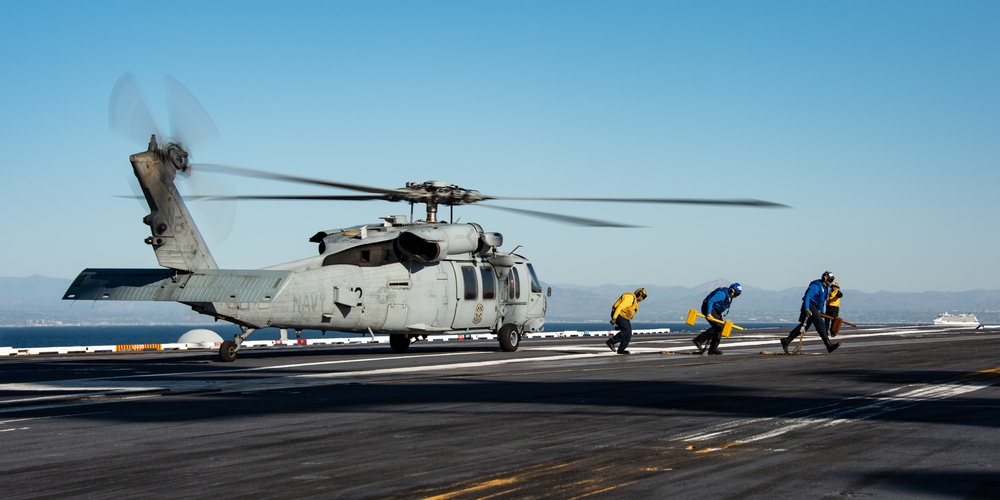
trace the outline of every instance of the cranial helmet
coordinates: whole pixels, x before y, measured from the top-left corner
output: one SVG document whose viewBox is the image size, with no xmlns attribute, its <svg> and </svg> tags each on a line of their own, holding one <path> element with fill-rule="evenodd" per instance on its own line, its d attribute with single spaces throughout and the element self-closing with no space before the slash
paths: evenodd
<svg viewBox="0 0 1000 500">
<path fill-rule="evenodd" d="M 639 287 L 635 292 L 635 296 L 638 298 L 644 299 L 648 296 L 647 295 L 645 288 Z"/>
<path fill-rule="evenodd" d="M 729 288 L 733 296 L 734 297 L 735 297 L 739 296 L 742 292 L 742 288 L 741 284 L 737 282 L 730 285 Z"/>
<path fill-rule="evenodd" d="M 833 273 L 830 271 L 825 271 L 822 276 L 821 279 L 824 281 L 829 282 L 831 283 L 835 281 L 835 277 Z"/>
</svg>

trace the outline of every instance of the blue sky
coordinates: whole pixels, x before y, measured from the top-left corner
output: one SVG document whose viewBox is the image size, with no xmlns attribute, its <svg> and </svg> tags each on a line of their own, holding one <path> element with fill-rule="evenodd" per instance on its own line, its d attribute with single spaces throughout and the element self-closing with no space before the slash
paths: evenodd
<svg viewBox="0 0 1000 500">
<path fill-rule="evenodd" d="M 720 1 L 574 2 L 177 2 L 149 7 L 131 2 L 5 2 L 0 5 L 0 93 L 0 142 L 4 176 L 1 276 L 73 277 L 85 267 L 157 267 L 146 244 L 145 207 L 130 199 L 128 155 L 146 146 L 108 128 L 109 100 L 115 81 L 131 71 L 161 128 L 168 129 L 162 74 L 170 74 L 195 95 L 211 115 L 221 135 L 192 149 L 192 160 L 393 188 L 411 181 L 438 180 L 501 196 L 542 196 L 755 198 L 785 203 L 792 209 L 767 209 L 538 202 L 496 204 L 639 224 L 640 230 L 566 226 L 479 207 L 458 208 L 455 217 L 503 233 L 507 251 L 518 245 L 548 284 L 694 285 L 721 278 L 767 289 L 802 287 L 830 268 L 845 289 L 902 291 L 1000 289 L 997 263 L 1000 157 L 1000 1 L 887 1 Z M 383 215 L 409 213 L 409 206 L 384 202 L 241 202 L 232 207 L 193 207 L 220 266 L 256 269 L 316 254 L 308 239 L 315 231 L 377 221 Z M 314 187 L 214 177 L 215 189 L 237 194 L 326 194 Z"/>
</svg>

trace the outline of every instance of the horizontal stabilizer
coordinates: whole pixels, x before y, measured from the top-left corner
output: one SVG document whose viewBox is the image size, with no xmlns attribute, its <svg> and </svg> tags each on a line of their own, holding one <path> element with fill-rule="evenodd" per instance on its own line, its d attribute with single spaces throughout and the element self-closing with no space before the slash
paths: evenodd
<svg viewBox="0 0 1000 500">
<path fill-rule="evenodd" d="M 280 293 L 292 276 L 293 271 L 267 270 L 245 270 L 203 269 L 188 273 L 169 269 L 86 269 L 73 281 L 62 300 L 172 301 L 190 303 L 204 302 L 269 303 Z"/>
</svg>

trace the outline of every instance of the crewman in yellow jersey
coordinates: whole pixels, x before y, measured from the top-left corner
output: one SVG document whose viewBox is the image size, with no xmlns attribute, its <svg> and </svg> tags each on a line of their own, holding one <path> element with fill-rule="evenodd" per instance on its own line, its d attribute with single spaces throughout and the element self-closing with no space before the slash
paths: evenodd
<svg viewBox="0 0 1000 500">
<path fill-rule="evenodd" d="M 625 292 L 621 296 L 614 304 L 611 311 L 611 323 L 615 325 L 618 332 L 611 338 L 607 340 L 606 344 L 614 353 L 627 355 L 631 353 L 627 349 L 632 336 L 631 320 L 638 311 L 639 303 L 644 300 L 647 296 L 645 288 L 639 288 L 633 292 Z"/>
<path fill-rule="evenodd" d="M 835 337 L 838 334 L 834 332 L 831 327 L 834 320 L 839 316 L 840 304 L 843 294 L 840 289 L 839 283 L 835 282 L 830 285 L 829 297 L 827 303 L 826 314 L 830 318 L 824 318 L 826 327 L 831 337 Z"/>
</svg>

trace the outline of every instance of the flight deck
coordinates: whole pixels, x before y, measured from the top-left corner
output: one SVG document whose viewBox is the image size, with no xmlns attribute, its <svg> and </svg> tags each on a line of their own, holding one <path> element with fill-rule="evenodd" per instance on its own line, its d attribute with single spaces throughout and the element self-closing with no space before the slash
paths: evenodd
<svg viewBox="0 0 1000 500">
<path fill-rule="evenodd" d="M 841 331 L 842 348 L 829 355 L 816 334 L 809 331 L 798 354 L 784 354 L 778 341 L 787 331 L 750 329 L 723 340 L 721 356 L 696 355 L 691 332 L 635 335 L 628 356 L 610 353 L 602 336 L 553 336 L 525 339 L 517 352 L 502 352 L 492 339 L 414 343 L 407 353 L 394 353 L 384 344 L 251 349 L 226 364 L 210 349 L 0 357 L 0 465 L 6 499 L 45 496 L 115 497 L 158 493 L 175 497 L 472 498 L 671 497 L 808 498 L 858 496 L 885 498 L 990 498 L 1000 487 L 1000 330 L 928 327 L 865 327 Z"/>
</svg>

